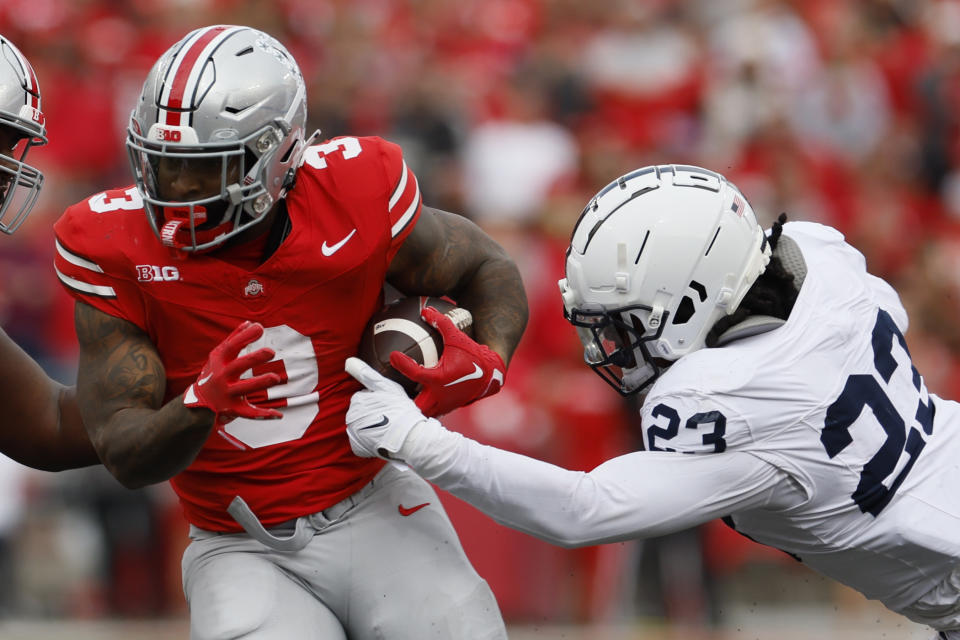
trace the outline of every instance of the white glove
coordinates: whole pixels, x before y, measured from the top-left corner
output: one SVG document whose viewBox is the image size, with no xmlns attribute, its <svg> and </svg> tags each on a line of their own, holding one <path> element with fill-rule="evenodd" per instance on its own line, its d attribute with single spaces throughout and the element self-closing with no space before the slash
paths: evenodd
<svg viewBox="0 0 960 640">
<path fill-rule="evenodd" d="M 353 452 L 359 457 L 379 457 L 390 460 L 400 459 L 397 455 L 413 427 L 428 420 L 399 384 L 384 377 L 358 358 L 350 356 L 345 363 L 345 370 L 367 388 L 353 394 L 346 416 L 347 433 Z"/>
</svg>

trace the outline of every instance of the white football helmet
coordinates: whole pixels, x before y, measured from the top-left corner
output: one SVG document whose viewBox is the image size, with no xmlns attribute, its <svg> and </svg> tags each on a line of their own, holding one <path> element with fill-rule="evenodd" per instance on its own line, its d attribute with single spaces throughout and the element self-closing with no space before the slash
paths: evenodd
<svg viewBox="0 0 960 640">
<path fill-rule="evenodd" d="M 211 249 L 260 221 L 292 184 L 305 144 L 306 86 L 296 61 L 276 39 L 258 30 L 243 26 L 215 25 L 193 31 L 164 54 L 149 72 L 128 127 L 127 147 L 132 169 L 155 233 L 165 245 L 190 253 Z M 187 202 L 164 199 L 157 176 L 161 162 L 175 162 L 220 171 L 220 192 Z"/>
<path fill-rule="evenodd" d="M 565 278 L 559 281 L 565 316 L 576 328 L 584 346 L 584 361 L 625 396 L 648 386 L 661 372 L 657 360 L 671 362 L 704 346 L 708 331 L 720 318 L 733 312 L 769 261 L 771 252 L 767 239 L 744 195 L 720 174 L 694 166 L 666 165 L 645 167 L 622 176 L 601 190 L 587 205 L 575 227 L 567 253 Z"/>
<path fill-rule="evenodd" d="M 20 226 L 35 204 L 43 183 L 43 174 L 37 169 L 25 163 L 26 154 L 31 147 L 47 144 L 44 115 L 41 110 L 41 98 L 36 76 L 30 64 L 20 51 L 4 37 L 0 35 L 0 126 L 8 129 L 11 134 L 10 141 L 17 140 L 13 147 L 0 149 L 0 231 L 11 234 Z"/>
</svg>

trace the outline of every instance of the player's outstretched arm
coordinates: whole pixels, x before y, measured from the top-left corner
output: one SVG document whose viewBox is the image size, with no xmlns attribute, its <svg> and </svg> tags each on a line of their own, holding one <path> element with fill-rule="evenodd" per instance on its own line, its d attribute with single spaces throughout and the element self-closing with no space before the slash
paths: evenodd
<svg viewBox="0 0 960 640">
<path fill-rule="evenodd" d="M 22 464 L 41 470 L 56 471 L 98 464 L 99 460 L 81 420 L 74 387 L 67 387 L 50 378 L 37 363 L 0 329 L 0 391 L 3 395 L 4 418 L 0 430 L 0 452 Z"/>
<path fill-rule="evenodd" d="M 791 485 L 784 472 L 746 452 L 691 456 L 680 453 L 633 452 L 607 461 L 590 472 L 573 471 L 515 453 L 487 446 L 444 428 L 438 420 L 424 418 L 398 384 L 387 379 L 357 358 L 348 358 L 344 368 L 366 388 L 354 394 L 346 416 L 348 436 L 353 450 L 359 456 L 380 457 L 405 463 L 423 477 L 506 525 L 560 546 L 573 547 L 667 534 L 744 510 L 784 505 L 781 491 L 789 492 Z"/>
<path fill-rule="evenodd" d="M 239 376 L 246 370 L 273 357 L 273 352 L 263 349 L 239 358 L 239 351 L 263 332 L 240 327 L 212 351 L 202 373 L 186 393 L 163 404 L 165 389 L 165 370 L 157 351 L 147 335 L 131 323 L 78 301 L 75 312 L 75 321 L 80 349 L 80 357 L 77 388 L 81 412 L 93 445 L 104 464 L 119 481 L 130 489 L 169 479 L 187 467 L 194 459 L 216 423 L 241 415 L 248 417 L 277 417 L 278 412 L 249 405 L 244 396 L 277 383 L 279 379 L 274 373 L 239 382 Z M 193 406 L 184 405 L 187 394 Z"/>
</svg>

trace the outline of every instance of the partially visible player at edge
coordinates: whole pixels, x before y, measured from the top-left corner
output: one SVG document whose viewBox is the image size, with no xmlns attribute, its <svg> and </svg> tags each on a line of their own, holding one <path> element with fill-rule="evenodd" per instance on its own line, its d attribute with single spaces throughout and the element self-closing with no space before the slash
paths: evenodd
<svg viewBox="0 0 960 640">
<path fill-rule="evenodd" d="M 100 463 L 81 420 L 75 396 L 75 387 L 64 386 L 52 378 L 0 328 L 0 393 L 2 397 L 3 417 L 0 429 L 0 453 L 30 467 L 53 471 L 85 466 Z M 29 148 L 47 143 L 39 84 L 30 63 L 12 43 L 0 34 L 0 231 L 12 235 L 32 210 L 43 183 L 43 173 L 24 161 Z"/>
<path fill-rule="evenodd" d="M 527 306 L 517 266 L 493 240 L 465 218 L 422 206 L 417 181 L 396 145 L 375 137 L 341 137 L 322 142 L 306 135 L 306 86 L 295 60 L 276 39 L 249 27 L 220 25 L 196 29 L 166 52 L 151 70 L 130 120 L 127 145 L 136 185 L 96 194 L 68 209 L 56 224 L 58 277 L 77 300 L 75 316 L 80 348 L 78 387 L 82 413 L 95 447 L 109 470 L 129 488 L 169 480 L 180 499 L 194 539 L 184 555 L 183 578 L 194 639 L 234 637 L 469 640 L 506 637 L 503 621 L 488 585 L 472 568 L 432 488 L 416 475 L 353 454 L 344 428 L 350 396 L 361 387 L 343 369 L 343 360 L 356 353 L 367 319 L 382 306 L 385 282 L 407 295 L 447 295 L 473 313 L 476 341 L 443 323 L 445 348 L 437 367 L 426 369 L 398 360 L 405 373 L 423 383 L 418 405 L 434 416 L 497 392 L 526 323 Z"/>
<path fill-rule="evenodd" d="M 795 558 L 913 620 L 936 628 L 940 638 L 960 639 L 960 436 L 960 404 L 928 393 L 906 347 L 907 314 L 892 286 L 866 271 L 864 257 L 829 226 L 780 219 L 768 235 L 759 227 L 747 199 L 723 176 L 698 167 L 665 165 L 641 168 L 614 181 L 590 201 L 574 229 L 560 286 L 565 314 L 582 338 L 585 361 L 623 394 L 647 391 L 640 409 L 645 449 L 609 460 L 588 473 L 575 472 L 474 442 L 425 418 L 396 386 L 353 357 L 346 367 L 374 391 L 357 392 L 348 411 L 348 433 L 358 455 L 381 455 L 401 460 L 428 479 L 508 525 L 566 547 L 661 535 L 720 518 L 755 541 L 787 551 Z"/>
</svg>

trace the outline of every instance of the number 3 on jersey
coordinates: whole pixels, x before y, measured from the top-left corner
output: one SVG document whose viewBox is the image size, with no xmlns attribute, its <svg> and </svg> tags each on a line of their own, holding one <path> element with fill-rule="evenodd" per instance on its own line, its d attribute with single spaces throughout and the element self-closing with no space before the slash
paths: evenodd
<svg viewBox="0 0 960 640">
<path fill-rule="evenodd" d="M 840 395 L 827 409 L 824 426 L 820 439 L 829 457 L 833 458 L 853 443 L 851 427 L 860 422 L 864 409 L 868 408 L 887 436 L 879 449 L 863 467 L 858 485 L 851 497 L 863 512 L 877 516 L 890 501 L 916 461 L 926 442 L 918 427 L 928 436 L 932 434 L 935 408 L 927 393 L 921 377 L 911 362 L 905 339 L 888 313 L 880 309 L 872 334 L 872 345 L 875 368 L 884 385 L 872 374 L 856 374 L 849 376 Z M 887 388 L 899 364 L 893 354 L 894 337 L 906 355 L 912 376 L 912 384 L 917 396 L 915 415 L 910 416 L 899 413 L 891 400 Z M 896 471 L 904 451 L 908 458 L 887 487 L 882 482 Z"/>
<path fill-rule="evenodd" d="M 106 213 L 114 211 L 135 211 L 143 208 L 143 201 L 136 187 L 131 187 L 125 190 L 111 190 L 103 192 L 89 198 L 88 203 L 91 210 L 96 213 Z"/>
<path fill-rule="evenodd" d="M 227 423 L 223 430 L 242 448 L 258 448 L 295 440 L 301 438 L 312 423 L 319 410 L 317 387 L 319 376 L 315 352 L 311 340 L 287 325 L 265 327 L 263 336 L 242 350 L 241 355 L 263 347 L 269 347 L 275 351 L 275 359 L 255 369 L 242 377 L 269 372 L 278 373 L 282 383 L 267 390 L 257 401 L 273 400 L 269 405 L 280 409 L 284 416 L 276 420 L 255 420 L 238 418 Z"/>
<path fill-rule="evenodd" d="M 308 147 L 303 153 L 302 162 L 316 169 L 323 169 L 327 167 L 326 156 L 338 150 L 340 150 L 344 159 L 350 159 L 359 155 L 362 150 L 359 140 L 355 137 L 340 137 L 325 143 Z"/>
</svg>

